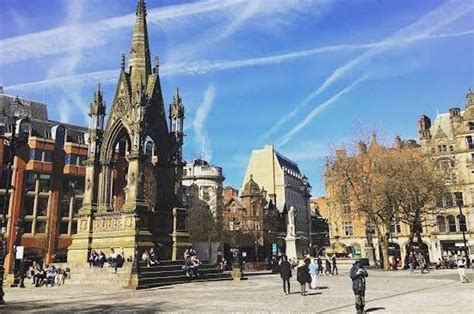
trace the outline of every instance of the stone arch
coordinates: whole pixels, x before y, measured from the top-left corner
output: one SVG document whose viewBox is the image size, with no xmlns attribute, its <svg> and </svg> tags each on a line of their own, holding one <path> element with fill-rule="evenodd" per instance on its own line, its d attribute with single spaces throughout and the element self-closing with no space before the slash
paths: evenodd
<svg viewBox="0 0 474 314">
<path fill-rule="evenodd" d="M 100 157 L 101 160 L 110 160 L 118 142 L 123 137 L 127 138 L 129 145 L 131 148 L 132 140 L 131 131 L 127 128 L 126 123 L 125 125 L 121 119 L 116 121 L 112 128 L 111 127 L 110 132 L 107 132 L 104 139 Z"/>
<path fill-rule="evenodd" d="M 102 162 L 100 173 L 98 198 L 99 204 L 107 210 L 120 210 L 127 200 L 128 178 L 128 156 L 131 152 L 132 146 L 132 138 L 131 133 L 122 120 L 117 120 L 107 133 L 106 133 L 101 151 L 100 158 Z"/>
</svg>

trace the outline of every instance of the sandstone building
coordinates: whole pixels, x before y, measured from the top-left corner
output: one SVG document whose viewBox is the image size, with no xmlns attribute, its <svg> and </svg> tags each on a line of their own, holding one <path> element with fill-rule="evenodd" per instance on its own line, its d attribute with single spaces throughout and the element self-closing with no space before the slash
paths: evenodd
<svg viewBox="0 0 474 314">
<path fill-rule="evenodd" d="M 264 149 L 258 149 L 253 151 L 249 160 L 244 178 L 243 189 L 252 176 L 253 180 L 259 184 L 262 189 L 266 190 L 270 198 L 275 199 L 274 204 L 280 213 L 288 212 L 292 206 L 295 208 L 296 214 L 295 224 L 296 228 L 297 244 L 297 252 L 301 257 L 308 250 L 310 243 L 311 222 L 309 201 L 310 197 L 311 187 L 306 177 L 301 172 L 297 164 L 274 149 L 273 145 L 265 145 Z"/>
<path fill-rule="evenodd" d="M 444 213 L 432 218 L 430 234 L 429 235 L 433 258 L 437 258 L 449 253 L 459 255 L 464 246 L 460 221 L 460 206 L 465 217 L 467 230 L 466 235 L 471 254 L 474 250 L 474 116 L 474 94 L 470 88 L 466 95 L 466 102 L 463 110 L 458 107 L 451 108 L 448 113 L 438 114 L 432 124 L 429 117 L 422 115 L 419 121 L 419 130 L 422 153 L 429 158 L 435 158 L 439 166 L 444 168 L 449 172 L 445 180 L 448 190 L 448 194 L 439 197 L 438 206 L 444 209 Z"/>
<path fill-rule="evenodd" d="M 415 248 L 424 251 L 431 261 L 436 261 L 444 255 L 463 254 L 464 245 L 461 227 L 459 204 L 466 219 L 466 231 L 467 245 L 472 256 L 474 246 L 474 171 L 471 167 L 474 163 L 474 93 L 469 89 L 466 98 L 466 102 L 463 110 L 457 107 L 450 109 L 448 113 L 438 114 L 433 123 L 429 117 L 422 115 L 419 121 L 418 127 L 420 136 L 420 143 L 419 147 L 412 141 L 401 141 L 397 136 L 393 149 L 401 149 L 405 148 L 420 149 L 422 154 L 427 158 L 435 158 L 439 166 L 447 170 L 445 181 L 448 192 L 444 195 L 440 195 L 437 206 L 441 209 L 442 214 L 429 218 L 422 227 L 422 243 L 415 243 Z M 326 182 L 327 199 L 315 199 L 322 215 L 329 220 L 331 243 L 337 242 L 342 243 L 353 256 L 366 257 L 368 253 L 366 249 L 367 241 L 371 240 L 374 244 L 376 258 L 380 259 L 377 241 L 373 227 L 368 223 L 363 215 L 352 212 L 348 204 L 340 204 L 332 197 L 330 183 Z M 398 221 L 393 221 L 391 229 L 391 239 L 389 245 L 389 255 L 403 258 L 406 256 L 410 227 Z M 345 150 L 339 150 L 337 154 L 345 154 Z"/>
</svg>

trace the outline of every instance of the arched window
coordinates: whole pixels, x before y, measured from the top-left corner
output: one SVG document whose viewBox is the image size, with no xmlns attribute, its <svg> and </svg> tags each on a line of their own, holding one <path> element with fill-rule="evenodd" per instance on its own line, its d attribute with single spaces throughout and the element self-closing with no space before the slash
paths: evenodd
<svg viewBox="0 0 474 314">
<path fill-rule="evenodd" d="M 154 150 L 154 143 L 151 137 L 149 136 L 147 136 L 145 140 L 144 150 L 144 154 L 147 156 L 151 158 L 152 157 L 154 153 L 153 148 Z"/>
<path fill-rule="evenodd" d="M 443 216 L 437 216 L 436 218 L 436 222 L 438 227 L 438 231 L 443 233 L 446 232 L 446 218 Z"/>
<path fill-rule="evenodd" d="M 454 216 L 453 215 L 449 215 L 447 218 L 449 230 L 449 232 L 457 232 L 456 221 Z"/>
</svg>

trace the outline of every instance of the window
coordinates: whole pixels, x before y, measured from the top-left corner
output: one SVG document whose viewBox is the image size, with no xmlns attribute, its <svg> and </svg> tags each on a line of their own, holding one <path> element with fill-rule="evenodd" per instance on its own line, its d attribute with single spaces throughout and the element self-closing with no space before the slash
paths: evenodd
<svg viewBox="0 0 474 314">
<path fill-rule="evenodd" d="M 454 152 L 454 148 L 453 145 L 450 145 L 449 147 L 449 151 L 452 152 Z"/>
<path fill-rule="evenodd" d="M 436 221 L 436 223 L 438 227 L 438 231 L 442 233 L 445 233 L 446 231 L 446 220 L 444 216 L 437 216 Z"/>
<path fill-rule="evenodd" d="M 466 143 L 468 147 L 468 149 L 474 149 L 474 145 L 473 141 L 472 136 L 466 136 Z"/>
<path fill-rule="evenodd" d="M 50 190 L 51 176 L 47 174 L 43 174 L 39 175 L 39 191 L 43 193 L 48 193 Z"/>
<path fill-rule="evenodd" d="M 47 222 L 49 202 L 50 180 L 50 175 L 46 174 L 41 174 L 33 172 L 27 172 L 24 181 L 25 191 L 23 197 L 23 205 L 22 216 L 25 222 L 25 233 L 32 233 L 36 234 L 41 233 L 46 233 L 47 229 Z"/>
<path fill-rule="evenodd" d="M 52 162 L 53 156 L 53 152 L 51 151 L 46 150 L 45 152 L 44 150 L 43 161 L 46 162 Z"/>
<path fill-rule="evenodd" d="M 38 149 L 30 149 L 29 154 L 29 156 L 30 160 L 41 161 L 42 159 L 42 150 Z"/>
<path fill-rule="evenodd" d="M 349 204 L 345 202 L 342 204 L 342 208 L 343 214 L 351 214 L 351 208 Z"/>
<path fill-rule="evenodd" d="M 446 195 L 445 193 L 444 200 L 444 207 L 449 208 L 453 207 L 453 195 L 449 193 L 447 193 Z"/>
<path fill-rule="evenodd" d="M 393 233 L 401 233 L 401 228 L 400 221 L 398 219 L 394 219 L 391 224 L 390 228 L 390 232 Z"/>
<path fill-rule="evenodd" d="M 459 226 L 459 231 L 464 232 L 462 231 L 466 232 L 467 231 L 466 218 L 464 215 L 459 214 L 457 217 L 458 222 Z"/>
<path fill-rule="evenodd" d="M 48 150 L 36 149 L 30 149 L 29 154 L 29 159 L 32 160 L 46 162 L 52 162 L 52 160 L 53 152 Z"/>
<path fill-rule="evenodd" d="M 454 195 L 455 201 L 455 205 L 458 206 L 464 206 L 463 197 L 463 193 L 461 192 L 455 192 Z"/>
<path fill-rule="evenodd" d="M 455 217 L 453 215 L 449 215 L 447 218 L 449 230 L 449 232 L 457 232 L 457 229 Z"/>
<path fill-rule="evenodd" d="M 344 235 L 347 236 L 352 236 L 353 234 L 353 229 L 352 222 L 345 222 L 343 223 Z"/>
<path fill-rule="evenodd" d="M 62 191 L 61 195 L 60 204 L 60 220 L 59 233 L 63 235 L 71 235 L 77 233 L 77 218 L 76 216 L 82 206 L 82 202 L 84 190 L 84 177 L 66 176 L 63 181 Z"/>
<path fill-rule="evenodd" d="M 469 130 L 472 130 L 470 131 L 474 130 L 474 122 L 468 122 Z"/>
</svg>

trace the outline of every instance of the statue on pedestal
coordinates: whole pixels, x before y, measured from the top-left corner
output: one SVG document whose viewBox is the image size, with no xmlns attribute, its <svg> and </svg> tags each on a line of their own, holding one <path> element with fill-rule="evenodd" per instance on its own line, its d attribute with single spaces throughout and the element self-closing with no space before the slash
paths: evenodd
<svg viewBox="0 0 474 314">
<path fill-rule="evenodd" d="M 286 255 L 287 255 L 289 259 L 293 259 L 293 260 L 297 258 L 296 242 L 295 221 L 295 210 L 293 206 L 292 206 L 288 212 L 288 214 L 287 235 L 285 239 L 286 243 Z"/>
</svg>

